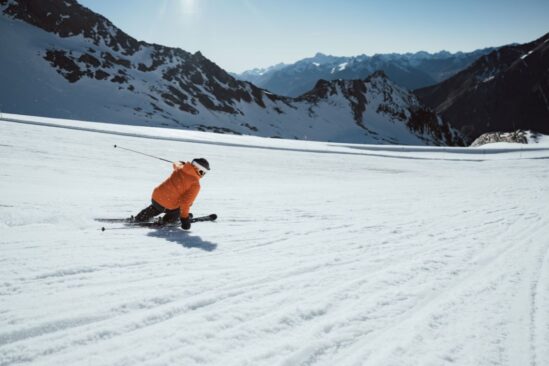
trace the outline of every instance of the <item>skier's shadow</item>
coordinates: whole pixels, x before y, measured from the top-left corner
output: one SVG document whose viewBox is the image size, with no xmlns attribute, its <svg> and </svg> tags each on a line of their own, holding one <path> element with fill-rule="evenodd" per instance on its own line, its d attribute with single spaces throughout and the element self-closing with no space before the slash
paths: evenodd
<svg viewBox="0 0 549 366">
<path fill-rule="evenodd" d="M 202 240 L 199 236 L 193 236 L 186 232 L 185 232 L 178 228 L 163 228 L 158 230 L 154 230 L 148 233 L 147 235 L 152 237 L 165 239 L 165 240 L 176 243 L 186 248 L 195 248 L 204 250 L 209 252 L 213 251 L 217 248 L 217 244 L 207 241 Z"/>
</svg>

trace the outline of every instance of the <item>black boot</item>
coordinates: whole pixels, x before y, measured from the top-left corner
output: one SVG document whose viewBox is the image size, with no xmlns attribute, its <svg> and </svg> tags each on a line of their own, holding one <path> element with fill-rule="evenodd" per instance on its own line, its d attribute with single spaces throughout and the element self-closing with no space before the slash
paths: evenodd
<svg viewBox="0 0 549 366">
<path fill-rule="evenodd" d="M 180 216 L 180 210 L 178 209 L 174 209 L 176 210 L 165 210 L 165 214 L 162 219 L 162 222 L 165 224 L 174 223 L 178 221 Z"/>
<path fill-rule="evenodd" d="M 150 220 L 152 218 L 163 212 L 159 211 L 155 206 L 151 205 L 144 209 L 135 216 L 134 221 L 139 222 L 146 222 Z"/>
</svg>

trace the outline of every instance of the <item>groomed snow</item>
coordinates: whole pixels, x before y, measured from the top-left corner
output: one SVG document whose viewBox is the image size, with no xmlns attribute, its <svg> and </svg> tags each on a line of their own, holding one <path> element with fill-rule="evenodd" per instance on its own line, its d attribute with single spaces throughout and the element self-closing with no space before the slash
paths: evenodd
<svg viewBox="0 0 549 366">
<path fill-rule="evenodd" d="M 391 147 L 296 141 L 221 135 L 165 129 L 7 116 L 0 124 L 0 365 L 498 365 L 549 365 L 549 142 L 515 148 L 469 149 Z M 171 172 L 167 163 L 113 148 L 115 144 L 176 161 L 206 156 L 213 167 L 192 210 L 196 215 L 218 213 L 218 222 L 194 224 L 190 233 L 177 230 L 125 229 L 118 225 L 109 225 L 113 230 L 102 232 L 94 217 L 122 217 L 134 214 L 147 205 L 152 189 Z"/>
</svg>

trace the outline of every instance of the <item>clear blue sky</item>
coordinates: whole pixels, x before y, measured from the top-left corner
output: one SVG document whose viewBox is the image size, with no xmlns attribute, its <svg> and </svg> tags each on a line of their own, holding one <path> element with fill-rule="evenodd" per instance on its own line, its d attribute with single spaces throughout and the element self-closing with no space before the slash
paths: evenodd
<svg viewBox="0 0 549 366">
<path fill-rule="evenodd" d="M 549 32 L 549 0 L 311 0 L 79 0 L 82 4 L 106 17 L 125 32 L 137 39 L 180 48 L 193 53 L 199 50 L 207 57 L 228 71 L 240 72 L 255 67 L 266 67 L 280 62 L 291 63 L 319 52 L 340 56 L 396 52 L 437 51 L 471 51 L 478 48 L 531 41 Z"/>
</svg>

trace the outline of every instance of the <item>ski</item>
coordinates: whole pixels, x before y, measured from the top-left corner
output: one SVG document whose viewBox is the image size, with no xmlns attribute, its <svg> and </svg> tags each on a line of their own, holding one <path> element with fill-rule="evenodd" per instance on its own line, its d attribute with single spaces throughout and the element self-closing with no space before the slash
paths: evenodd
<svg viewBox="0 0 549 366">
<path fill-rule="evenodd" d="M 161 221 L 154 221 L 152 222 L 130 222 L 124 223 L 127 225 L 125 226 L 133 227 L 137 227 L 156 228 L 163 228 L 178 227 L 180 226 L 179 222 L 175 222 L 165 223 Z"/>
<path fill-rule="evenodd" d="M 147 222 L 136 222 L 133 216 L 129 218 L 95 218 L 95 221 L 107 223 L 117 223 L 138 224 L 159 224 L 159 221 Z M 211 214 L 205 216 L 195 217 L 191 218 L 191 223 L 199 222 L 214 221 L 218 218 L 216 214 Z"/>
<path fill-rule="evenodd" d="M 129 221 L 124 223 L 134 226 L 147 227 L 179 227 L 180 223 L 178 221 L 170 223 L 165 223 L 160 220 L 149 222 L 141 222 Z M 201 222 L 214 221 L 218 218 L 216 214 L 211 214 L 206 216 L 196 217 L 191 218 L 191 223 Z"/>
<path fill-rule="evenodd" d="M 110 223 L 130 223 L 134 222 L 134 220 L 133 216 L 129 218 L 95 218 L 94 220 L 99 222 Z"/>
<path fill-rule="evenodd" d="M 133 216 L 129 218 L 96 218 L 95 220 L 99 222 L 110 223 L 121 223 L 125 224 L 126 228 L 137 227 L 155 228 L 174 227 L 179 227 L 179 222 L 169 223 L 165 223 L 160 220 L 149 222 L 135 222 Z M 193 217 L 190 219 L 191 223 L 202 222 L 214 221 L 218 218 L 216 214 L 205 215 L 207 216 Z M 108 230 L 108 228 L 102 227 L 101 230 L 103 231 Z"/>
</svg>

